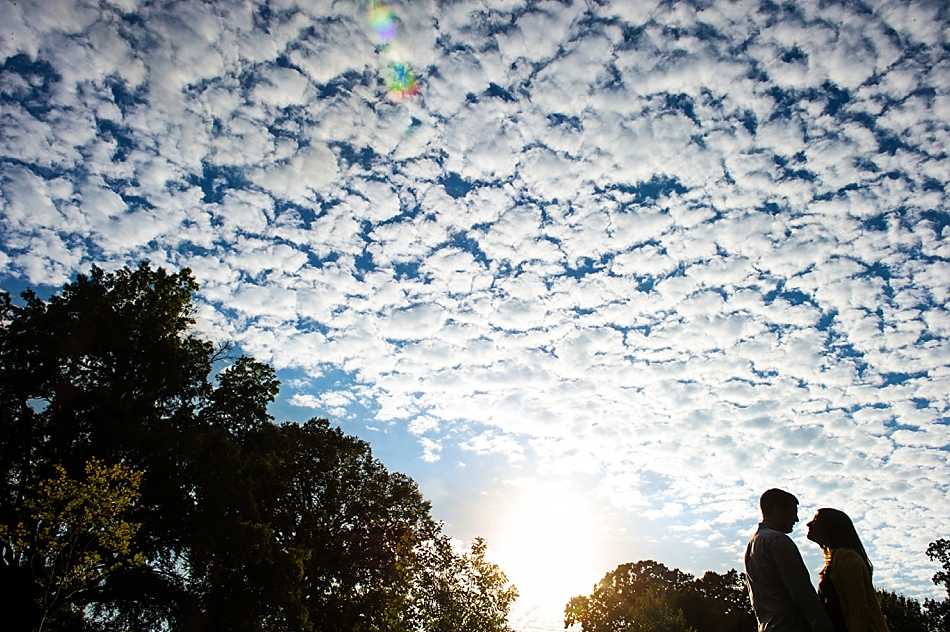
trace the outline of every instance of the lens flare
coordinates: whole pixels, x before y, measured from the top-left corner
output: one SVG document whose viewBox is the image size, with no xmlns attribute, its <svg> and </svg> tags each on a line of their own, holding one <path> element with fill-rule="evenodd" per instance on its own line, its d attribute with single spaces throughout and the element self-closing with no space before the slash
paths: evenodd
<svg viewBox="0 0 950 632">
<path fill-rule="evenodd" d="M 389 98 L 393 100 L 399 100 L 406 97 L 418 94 L 418 90 L 416 78 L 410 66 L 404 63 L 391 63 L 387 65 L 386 74 Z"/>
<path fill-rule="evenodd" d="M 419 94 L 417 77 L 397 40 L 398 31 L 395 17 L 391 9 L 377 0 L 371 0 L 368 9 L 368 20 L 377 37 L 377 53 L 380 61 L 381 75 L 386 85 L 388 98 L 394 102 Z"/>
<path fill-rule="evenodd" d="M 398 33 L 393 13 L 387 6 L 380 5 L 369 9 L 369 20 L 380 41 L 385 42 L 395 38 Z"/>
</svg>

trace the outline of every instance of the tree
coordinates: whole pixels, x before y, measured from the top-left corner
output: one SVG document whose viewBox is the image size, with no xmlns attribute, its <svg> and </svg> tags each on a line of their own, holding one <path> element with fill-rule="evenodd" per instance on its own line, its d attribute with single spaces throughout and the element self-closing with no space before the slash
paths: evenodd
<svg viewBox="0 0 950 632">
<path fill-rule="evenodd" d="M 667 598 L 660 597 L 649 591 L 635 597 L 625 616 L 623 625 L 617 629 L 626 632 L 695 632 L 693 628 L 689 626 L 682 610 L 674 610 Z"/>
<path fill-rule="evenodd" d="M 941 538 L 928 544 L 927 554 L 930 559 L 941 564 L 942 570 L 935 573 L 932 579 L 935 585 L 943 584 L 950 598 L 950 540 Z"/>
<path fill-rule="evenodd" d="M 68 472 L 80 470 L 93 456 L 145 472 L 137 518 L 141 525 L 133 540 L 131 549 L 149 562 L 140 568 L 121 568 L 104 581 L 94 605 L 124 613 L 141 610 L 133 621 L 172 625 L 188 612 L 202 609 L 187 557 L 201 549 L 193 539 L 199 513 L 195 499 L 197 490 L 210 481 L 198 477 L 199 452 L 222 433 L 199 414 L 210 405 L 215 390 L 210 374 L 217 356 L 212 345 L 187 333 L 193 319 L 190 294 L 198 288 L 188 269 L 173 275 L 144 263 L 134 270 L 124 268 L 110 275 L 95 267 L 89 276 L 82 275 L 45 303 L 30 291 L 23 293 L 24 305 L 16 306 L 3 295 L 3 320 L 0 332 L 0 451 L 0 522 L 11 525 L 16 508 L 24 504 L 29 480 L 49 478 L 59 463 Z M 21 599 L 32 579 L 12 555 L 6 555 L 0 570 L 0 601 L 9 598 L 10 611 L 24 610 L 33 601 Z"/>
<path fill-rule="evenodd" d="M 890 591 L 878 590 L 877 593 L 882 612 L 890 629 L 902 632 L 928 632 L 928 620 L 926 614 L 922 609 L 919 601 Z"/>
<path fill-rule="evenodd" d="M 684 625 L 698 632 L 741 632 L 754 631 L 756 626 L 741 575 L 733 569 L 722 575 L 709 571 L 700 579 L 654 561 L 650 560 L 620 565 L 599 582 L 591 595 L 572 598 L 567 605 L 565 612 L 565 627 L 580 623 L 583 632 L 612 632 L 631 629 L 643 629 L 645 612 L 664 621 L 665 629 L 679 629 L 681 617 Z"/>
<path fill-rule="evenodd" d="M 97 586 L 108 576 L 123 566 L 144 564 L 143 555 L 131 553 L 131 540 L 140 525 L 126 521 L 128 513 L 139 496 L 138 490 L 142 474 L 119 464 L 109 467 L 92 458 L 85 466 L 86 481 L 72 480 L 61 466 L 54 466 L 59 476 L 28 486 L 28 495 L 16 513 L 23 519 L 12 528 L 0 523 L 0 539 L 32 572 L 39 589 L 39 596 L 36 601 L 41 613 L 38 630 L 42 630 L 51 613 L 68 606 L 84 591 Z"/>
<path fill-rule="evenodd" d="M 454 553 L 412 479 L 389 471 L 373 457 L 369 445 L 316 418 L 304 424 L 276 424 L 266 410 L 279 391 L 274 369 L 194 336 L 192 294 L 199 286 L 186 268 L 173 275 L 144 263 L 137 268 L 80 275 L 46 303 L 27 291 L 20 306 L 0 294 L 0 523 L 11 534 L 28 508 L 32 481 L 58 478 L 60 469 L 75 473 L 94 458 L 143 472 L 135 514 L 138 529 L 129 534 L 128 557 L 145 563 L 112 567 L 73 596 L 77 606 L 70 621 L 46 621 L 49 628 L 264 631 L 279 630 L 434 632 L 455 621 L 486 632 L 507 631 L 506 617 L 514 592 L 498 569 L 484 560 L 484 547 L 465 554 Z M 12 630 L 31 630 L 42 617 L 31 565 L 9 545 L 0 558 L 0 605 Z M 415 602 L 426 586 L 440 586 L 445 599 Z"/>
<path fill-rule="evenodd" d="M 0 489 L 0 523 L 15 527 L 16 509 L 25 506 L 30 481 L 53 478 L 59 465 L 69 472 L 81 471 L 93 457 L 148 473 L 142 482 L 138 520 L 142 525 L 133 538 L 132 550 L 150 560 L 138 573 L 151 573 L 151 593 L 161 584 L 171 593 L 180 589 L 174 571 L 166 573 L 156 566 L 159 560 L 173 558 L 186 538 L 194 505 L 189 495 L 189 445 L 200 430 L 194 411 L 213 388 L 208 379 L 214 354 L 213 346 L 186 333 L 191 321 L 191 293 L 198 287 L 187 270 L 171 275 L 143 264 L 136 270 L 123 269 L 109 275 L 95 267 L 89 276 L 81 275 L 47 303 L 29 291 L 23 294 L 24 305 L 14 305 L 7 294 L 0 296 Z M 7 547 L 0 568 L 0 602 L 16 622 L 35 619 L 32 572 Z M 133 569 L 123 568 L 104 581 L 103 594 L 136 594 Z M 115 575 L 123 575 L 122 581 L 111 581 Z"/>
<path fill-rule="evenodd" d="M 931 599 L 925 599 L 925 609 L 928 625 L 929 632 L 950 632 L 950 600 L 939 601 Z"/>
<path fill-rule="evenodd" d="M 280 507 L 274 507 L 276 536 L 284 548 L 307 552 L 301 563 L 301 578 L 297 585 L 307 607 L 309 624 L 323 632 L 382 629 L 387 614 L 409 583 L 400 568 L 400 556 L 437 534 L 426 503 L 412 480 L 401 474 L 388 472 L 380 462 L 374 459 L 368 443 L 347 435 L 324 420 L 313 419 L 304 424 L 285 424 L 278 429 L 282 441 L 278 479 L 287 483 Z"/>
<path fill-rule="evenodd" d="M 703 576 L 692 581 L 692 590 L 701 597 L 695 609 L 688 606 L 688 601 L 696 602 L 695 598 L 681 602 L 692 625 L 701 630 L 721 630 L 727 632 L 743 632 L 757 629 L 757 622 L 748 593 L 744 575 L 731 568 L 727 573 L 719 574 L 708 570 Z M 703 620 L 697 617 L 689 618 L 694 611 L 703 613 Z"/>
<path fill-rule="evenodd" d="M 519 594 L 500 568 L 486 559 L 487 543 L 478 537 L 468 553 L 456 553 L 449 538 L 436 533 L 426 538 L 407 555 L 403 563 L 409 585 L 401 608 L 394 620 L 400 622 L 393 628 L 401 630 L 425 630 L 431 632 L 511 632 L 506 618 L 511 605 Z"/>
<path fill-rule="evenodd" d="M 682 610 L 675 609 L 669 597 L 658 590 L 647 589 L 630 595 L 611 609 L 613 615 L 608 618 L 601 616 L 605 613 L 600 610 L 596 599 L 580 596 L 570 599 L 565 612 L 565 629 L 579 622 L 583 632 L 695 632 L 694 628 L 689 626 Z"/>
<path fill-rule="evenodd" d="M 488 562 L 486 558 L 487 544 L 482 538 L 476 538 L 469 552 L 460 556 L 446 556 L 446 562 L 443 567 L 449 570 L 441 572 L 443 601 L 439 609 L 452 615 L 440 617 L 437 624 L 430 628 L 441 632 L 480 632 L 488 630 L 499 632 L 511 632 L 506 620 L 510 607 L 518 595 L 517 589 L 509 583 L 503 571 L 495 564 Z"/>
<path fill-rule="evenodd" d="M 628 629 L 637 622 L 643 612 L 668 609 L 680 617 L 682 613 L 672 609 L 670 598 L 693 578 L 677 569 L 669 569 L 662 564 L 648 560 L 619 565 L 615 570 L 606 574 L 589 597 L 579 596 L 570 600 L 565 611 L 565 628 L 580 622 L 583 632 L 617 632 Z M 638 602 L 638 598 L 643 598 L 649 595 L 645 601 Z"/>
<path fill-rule="evenodd" d="M 925 607 L 931 632 L 950 632 L 950 540 L 941 538 L 929 544 L 926 552 L 929 558 L 941 564 L 941 570 L 934 574 L 932 579 L 935 585 L 943 584 L 947 591 L 947 597 L 942 601 L 925 599 Z"/>
</svg>

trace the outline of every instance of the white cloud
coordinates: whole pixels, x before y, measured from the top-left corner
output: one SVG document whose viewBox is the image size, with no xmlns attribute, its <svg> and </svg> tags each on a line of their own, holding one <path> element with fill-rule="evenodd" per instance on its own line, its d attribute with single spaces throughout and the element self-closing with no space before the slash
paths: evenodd
<svg viewBox="0 0 950 632">
<path fill-rule="evenodd" d="M 275 107 L 286 107 L 292 105 L 300 105 L 307 101 L 308 80 L 295 70 L 288 68 L 274 68 L 267 71 L 262 80 L 253 90 L 253 96 L 258 102 Z"/>
<path fill-rule="evenodd" d="M 419 440 L 420 444 L 423 448 L 422 460 L 428 463 L 433 463 L 439 461 L 441 456 L 437 453 L 441 451 L 442 447 L 441 443 L 422 436 Z"/>
<path fill-rule="evenodd" d="M 523 447 L 519 443 L 509 436 L 498 434 L 492 431 L 487 431 L 460 444 L 460 448 L 482 455 L 487 455 L 499 453 L 507 457 L 510 462 L 514 462 L 521 461 L 525 459 Z"/>
</svg>

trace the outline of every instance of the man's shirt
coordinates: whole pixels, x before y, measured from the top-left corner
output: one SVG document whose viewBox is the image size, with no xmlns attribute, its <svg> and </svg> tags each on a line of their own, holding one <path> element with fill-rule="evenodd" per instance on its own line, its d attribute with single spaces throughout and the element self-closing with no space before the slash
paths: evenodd
<svg viewBox="0 0 950 632">
<path fill-rule="evenodd" d="M 745 569 L 753 607 L 758 621 L 758 632 L 835 632 L 818 598 L 798 548 L 789 536 L 763 521 L 747 546 L 745 557 Z"/>
</svg>

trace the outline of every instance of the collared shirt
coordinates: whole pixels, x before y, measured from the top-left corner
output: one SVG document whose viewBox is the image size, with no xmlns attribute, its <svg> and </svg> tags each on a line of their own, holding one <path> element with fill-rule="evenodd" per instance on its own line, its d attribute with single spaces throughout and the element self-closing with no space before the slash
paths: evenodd
<svg viewBox="0 0 950 632">
<path fill-rule="evenodd" d="M 834 632 L 834 628 L 818 598 L 798 548 L 789 536 L 763 521 L 747 546 L 745 557 L 745 569 L 752 603 L 758 622 L 758 632 Z"/>
</svg>

